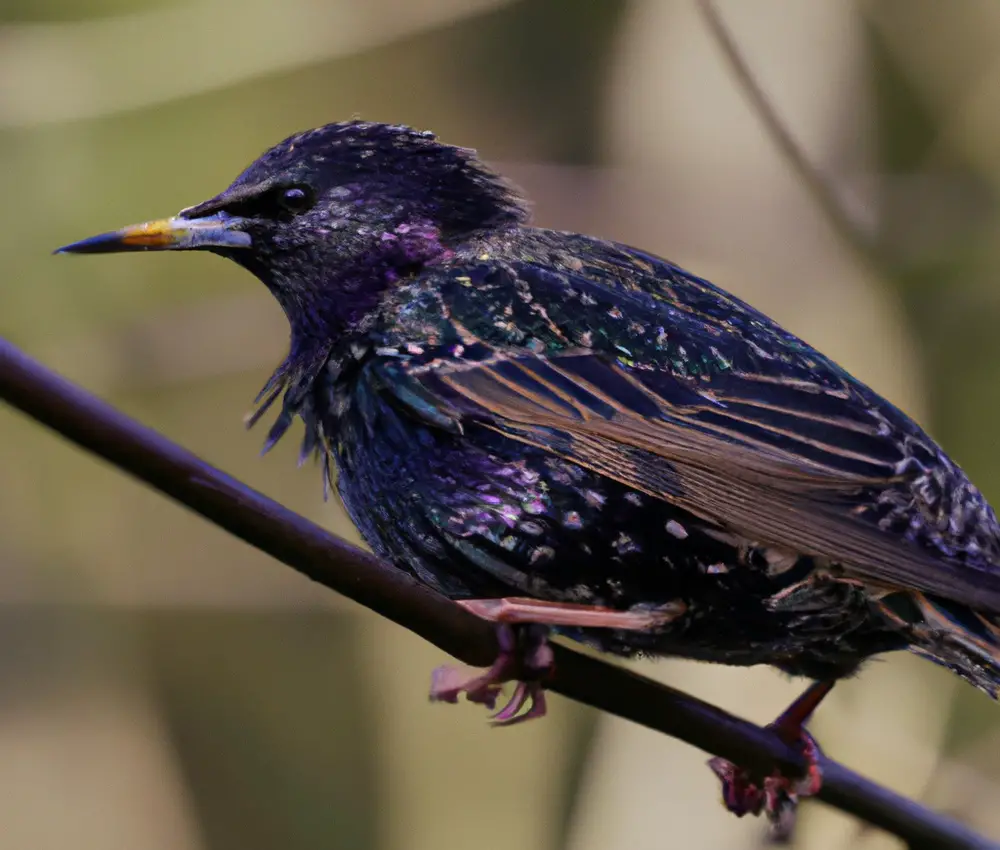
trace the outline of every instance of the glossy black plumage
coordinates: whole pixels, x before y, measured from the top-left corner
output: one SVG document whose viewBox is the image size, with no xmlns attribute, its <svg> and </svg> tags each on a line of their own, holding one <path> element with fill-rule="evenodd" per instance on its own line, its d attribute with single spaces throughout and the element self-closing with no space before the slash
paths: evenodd
<svg viewBox="0 0 1000 850">
<path fill-rule="evenodd" d="M 688 601 L 689 614 L 660 635 L 598 630 L 581 636 L 609 651 L 669 653 L 735 664 L 772 663 L 790 672 L 821 678 L 849 673 L 866 655 L 906 645 L 912 638 L 886 610 L 926 623 L 920 604 L 941 615 L 944 599 L 982 606 L 987 620 L 964 618 L 988 647 L 992 644 L 998 585 L 996 520 L 980 494 L 912 422 L 827 360 L 741 303 L 667 263 L 620 246 L 576 236 L 522 228 L 474 241 L 387 295 L 380 322 L 361 345 L 356 341 L 333 355 L 350 378 L 327 384 L 328 393 L 349 387 L 340 412 L 312 421 L 316 436 L 330 435 L 345 502 L 365 536 L 382 552 L 455 598 L 524 595 L 615 607 Z M 996 682 L 978 671 L 991 652 L 943 645 L 931 649 L 988 691 Z"/>
<path fill-rule="evenodd" d="M 374 550 L 453 598 L 531 597 L 627 610 L 684 602 L 684 615 L 652 631 L 563 628 L 564 632 L 611 652 L 669 654 L 740 665 L 763 663 L 819 679 L 848 675 L 870 654 L 907 647 L 939 661 L 995 697 L 1000 678 L 1000 529 L 993 511 L 967 477 L 913 421 L 821 354 L 737 298 L 661 259 L 625 245 L 528 226 L 525 208 L 508 186 L 467 152 L 406 128 L 351 121 L 293 136 L 261 157 L 228 190 L 165 224 L 99 237 L 66 250 L 116 250 L 115 246 L 210 248 L 239 262 L 265 281 L 289 317 L 291 352 L 262 393 L 258 417 L 274 404 L 279 411 L 268 442 L 281 438 L 297 416 L 305 422 L 304 452 L 322 456 L 354 521 Z M 197 243 L 176 235 L 202 220 Z"/>
<path fill-rule="evenodd" d="M 265 153 L 219 195 L 174 217 L 105 234 L 60 249 L 76 253 L 200 248 L 238 261 L 266 284 L 290 320 L 291 350 L 262 391 L 251 424 L 276 407 L 266 446 L 282 438 L 298 417 L 304 423 L 303 456 L 318 454 L 352 518 L 375 551 L 480 615 L 500 622 L 500 656 L 486 672 L 443 668 L 434 674 L 431 698 L 495 704 L 502 681 L 524 678 L 493 721 L 509 723 L 545 714 L 543 681 L 553 660 L 544 636 L 549 627 L 618 655 L 674 655 L 738 665 L 767 664 L 818 680 L 771 726 L 787 742 L 799 745 L 810 769 L 800 780 L 775 774 L 762 782 L 721 758 L 709 764 L 722 781 L 724 805 L 739 815 L 764 811 L 781 827 L 798 800 L 821 788 L 818 747 L 802 727 L 833 684 L 873 654 L 905 647 L 941 663 L 994 697 L 1000 687 L 1000 527 L 992 509 L 966 476 L 913 421 L 828 359 L 732 295 L 658 257 L 618 243 L 527 226 L 527 210 L 512 189 L 468 152 L 404 127 L 349 121 L 294 135 Z"/>
</svg>

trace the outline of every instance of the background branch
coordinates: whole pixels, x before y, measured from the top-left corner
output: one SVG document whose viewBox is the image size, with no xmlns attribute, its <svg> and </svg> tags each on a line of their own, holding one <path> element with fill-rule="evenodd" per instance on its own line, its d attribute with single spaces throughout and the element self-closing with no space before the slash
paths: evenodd
<svg viewBox="0 0 1000 850">
<path fill-rule="evenodd" d="M 754 74 L 712 0 L 699 0 L 697 5 L 727 64 L 767 133 L 785 160 L 805 187 L 836 233 L 863 258 L 879 269 L 886 267 L 886 259 L 875 236 L 864 228 L 848 211 L 835 187 L 810 160 L 807 154 L 783 121 Z"/>
<path fill-rule="evenodd" d="M 493 628 L 412 579 L 238 481 L 32 360 L 5 340 L 0 340 L 0 397 L 28 415 L 313 580 L 352 599 L 407 628 L 468 664 L 489 665 L 498 651 Z M 611 664 L 556 645 L 556 674 L 549 687 L 555 692 L 680 739 L 764 774 L 777 766 L 789 772 L 803 769 L 800 757 L 774 734 L 695 698 Z M 820 799 L 900 837 L 912 845 L 975 850 L 1000 847 L 953 820 L 932 812 L 824 757 L 825 782 Z"/>
<path fill-rule="evenodd" d="M 696 0 L 696 5 L 708 30 L 735 80 L 777 151 L 803 186 L 839 238 L 859 257 L 878 273 L 890 275 L 894 262 L 876 231 L 854 216 L 835 185 L 812 160 L 782 118 L 762 86 L 713 0 Z M 936 845 L 935 839 L 913 837 L 906 840 L 909 850 L 928 850 Z"/>
</svg>

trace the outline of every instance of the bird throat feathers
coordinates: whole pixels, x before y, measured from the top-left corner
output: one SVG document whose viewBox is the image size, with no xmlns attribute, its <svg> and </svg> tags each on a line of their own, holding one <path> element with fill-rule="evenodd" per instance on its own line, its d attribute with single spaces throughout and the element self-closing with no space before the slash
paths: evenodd
<svg viewBox="0 0 1000 850">
<path fill-rule="evenodd" d="M 357 250 L 334 264 L 297 264 L 286 271 L 279 265 L 272 266 L 267 275 L 261 275 L 282 307 L 290 324 L 293 349 L 313 349 L 312 341 L 336 339 L 364 332 L 377 313 L 384 294 L 400 282 L 420 273 L 425 267 L 448 261 L 455 253 L 443 240 L 439 228 L 429 221 L 399 224 L 378 234 L 376 238 L 357 239 Z"/>
</svg>

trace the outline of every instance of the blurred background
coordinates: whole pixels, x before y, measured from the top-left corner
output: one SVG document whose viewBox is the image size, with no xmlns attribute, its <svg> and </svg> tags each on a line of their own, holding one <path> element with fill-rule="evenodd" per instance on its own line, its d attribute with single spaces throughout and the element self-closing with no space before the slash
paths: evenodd
<svg viewBox="0 0 1000 850">
<path fill-rule="evenodd" d="M 779 114 L 850 218 L 846 239 L 773 143 L 693 1 L 679 0 L 4 0 L 0 4 L 0 333 L 65 374 L 280 501 L 356 540 L 337 504 L 323 502 L 319 471 L 295 468 L 292 438 L 261 460 L 262 432 L 244 432 L 239 417 L 285 351 L 285 321 L 265 289 L 236 266 L 204 254 L 53 259 L 50 249 L 92 233 L 167 214 L 214 194 L 264 149 L 298 129 L 355 116 L 434 129 L 447 141 L 478 148 L 534 198 L 537 223 L 623 240 L 664 255 L 742 296 L 823 350 L 925 424 L 995 503 L 1000 501 L 1000 452 L 995 432 L 1000 406 L 1000 5 L 994 1 L 718 0 L 717 8 Z M 755 848 L 764 844 L 763 824 L 725 815 L 704 752 L 554 697 L 548 720 L 501 731 L 488 728 L 481 708 L 427 704 L 429 673 L 446 658 L 412 635 L 323 590 L 0 406 L 0 834 L 3 846 L 87 850 L 305 850 L 309 848 L 586 850 Z M 1000 837 L 1000 709 L 926 661 L 894 655 L 839 686 L 812 725 L 828 753 L 875 779 Z M 642 670 L 759 722 L 769 722 L 804 685 L 770 672 L 661 661 Z M 894 848 L 894 841 L 820 805 L 806 805 L 796 843 L 806 848 Z"/>
</svg>

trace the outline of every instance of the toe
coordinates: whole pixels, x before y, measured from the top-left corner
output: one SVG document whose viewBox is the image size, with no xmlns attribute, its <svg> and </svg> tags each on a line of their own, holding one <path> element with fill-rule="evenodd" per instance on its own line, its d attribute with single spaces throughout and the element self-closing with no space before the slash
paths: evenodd
<svg viewBox="0 0 1000 850">
<path fill-rule="evenodd" d="M 445 665 L 433 670 L 430 694 L 431 701 L 457 703 L 459 696 L 464 693 L 469 701 L 485 705 L 492 710 L 502 686 L 492 678 L 489 670 L 457 665 Z"/>
<path fill-rule="evenodd" d="M 518 682 L 513 695 L 506 705 L 491 718 L 491 724 L 497 726 L 509 726 L 529 720 L 545 716 L 547 709 L 544 689 L 536 682 Z"/>
</svg>

